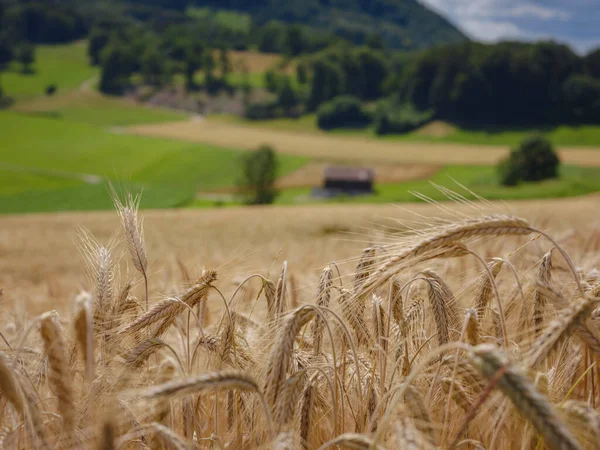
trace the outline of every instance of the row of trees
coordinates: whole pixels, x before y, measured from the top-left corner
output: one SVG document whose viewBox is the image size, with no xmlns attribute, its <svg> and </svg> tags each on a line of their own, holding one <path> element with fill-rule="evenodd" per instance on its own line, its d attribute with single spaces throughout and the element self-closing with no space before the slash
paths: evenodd
<svg viewBox="0 0 600 450">
<path fill-rule="evenodd" d="M 439 47 L 418 53 L 392 53 L 372 48 L 337 45 L 304 59 L 298 77 L 299 82 L 308 79 L 307 111 L 316 111 L 323 104 L 339 96 L 352 95 L 365 102 L 381 99 L 373 118 L 380 121 L 382 132 L 404 131 L 429 119 L 437 118 L 470 125 L 524 125 L 566 123 L 600 123 L 600 49 L 583 56 L 576 55 L 569 47 L 552 42 L 526 43 L 507 42 L 491 45 L 469 42 L 448 46 Z"/>
<path fill-rule="evenodd" d="M 232 69 L 228 51 L 225 47 L 213 48 L 184 28 L 172 28 L 159 36 L 146 29 L 140 28 L 111 29 L 97 28 L 90 33 L 88 52 L 92 64 L 101 66 L 100 90 L 106 93 L 116 95 L 122 94 L 132 83 L 132 74 L 139 74 L 144 84 L 160 87 L 169 83 L 174 74 L 184 75 L 187 89 L 197 89 L 195 78 L 197 71 L 202 70 L 204 74 L 204 85 L 209 91 L 213 92 L 227 86 L 227 78 Z"/>
</svg>

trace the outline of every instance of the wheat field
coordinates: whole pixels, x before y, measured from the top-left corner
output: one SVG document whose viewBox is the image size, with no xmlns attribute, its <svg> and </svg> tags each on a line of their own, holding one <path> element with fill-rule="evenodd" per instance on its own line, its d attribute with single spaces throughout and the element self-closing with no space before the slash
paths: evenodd
<svg viewBox="0 0 600 450">
<path fill-rule="evenodd" d="M 7 216 L 0 219 L 0 280 L 2 308 L 0 356 L 0 438 L 3 448 L 126 449 L 266 448 L 537 449 L 594 449 L 600 437 L 598 384 L 600 272 L 597 268 L 600 234 L 595 224 L 597 197 L 507 204 L 463 201 L 457 193 L 447 192 L 452 203 L 411 205 L 411 211 L 392 206 L 345 206 L 137 212 L 136 199 L 125 197 L 112 213 Z"/>
</svg>

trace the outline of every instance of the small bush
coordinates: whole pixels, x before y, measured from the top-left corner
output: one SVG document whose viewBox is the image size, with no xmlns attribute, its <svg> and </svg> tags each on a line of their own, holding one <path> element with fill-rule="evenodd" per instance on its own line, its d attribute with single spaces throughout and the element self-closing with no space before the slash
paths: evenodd
<svg viewBox="0 0 600 450">
<path fill-rule="evenodd" d="M 317 115 L 317 121 L 319 128 L 326 130 L 337 128 L 361 128 L 370 124 L 372 120 L 371 116 L 363 107 L 362 103 L 357 97 L 349 96 L 338 96 L 332 100 L 321 105 L 318 110 Z"/>
<path fill-rule="evenodd" d="M 422 112 L 417 110 L 410 104 L 401 105 L 397 105 L 392 102 L 387 101 L 383 101 L 378 103 L 374 121 L 376 135 L 381 135 L 397 133 L 407 133 L 421 127 L 426 124 L 432 119 L 433 115 L 431 111 Z"/>
<path fill-rule="evenodd" d="M 246 108 L 245 115 L 246 118 L 252 120 L 266 120 L 271 119 L 277 117 L 278 103 L 277 99 L 270 99 L 262 101 L 250 103 Z"/>
<path fill-rule="evenodd" d="M 47 86 L 45 90 L 45 94 L 48 96 L 51 96 L 55 94 L 57 90 L 57 86 L 55 84 L 51 84 Z"/>
<path fill-rule="evenodd" d="M 534 136 L 526 139 L 521 143 L 517 149 L 512 150 L 508 158 L 500 162 L 498 167 L 502 184 L 508 186 L 513 186 L 522 181 L 529 182 L 535 182 L 547 179 L 557 178 L 560 161 L 557 154 L 550 141 L 543 137 L 539 136 Z"/>
</svg>

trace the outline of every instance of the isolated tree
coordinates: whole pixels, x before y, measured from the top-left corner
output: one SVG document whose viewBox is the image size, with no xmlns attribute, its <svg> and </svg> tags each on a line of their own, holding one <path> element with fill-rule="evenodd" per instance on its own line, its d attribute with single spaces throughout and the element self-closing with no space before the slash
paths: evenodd
<svg viewBox="0 0 600 450">
<path fill-rule="evenodd" d="M 275 187 L 277 175 L 278 164 L 275 151 L 270 146 L 262 146 L 257 150 L 246 155 L 243 160 L 241 179 L 239 183 L 240 192 L 247 204 L 269 204 L 273 203 L 278 193 Z"/>
<path fill-rule="evenodd" d="M 29 43 L 23 43 L 19 48 L 17 54 L 17 59 L 22 65 L 22 73 L 31 73 L 32 70 L 31 67 L 35 60 L 35 50 L 33 46 Z"/>
<path fill-rule="evenodd" d="M 535 182 L 558 177 L 558 172 L 560 161 L 556 152 L 549 140 L 541 136 L 533 136 L 527 138 L 521 143 L 517 149 L 512 150 L 508 158 L 500 162 L 499 169 L 501 177 L 501 181 L 503 185 L 512 186 L 517 184 L 521 181 L 531 182 Z"/>
</svg>

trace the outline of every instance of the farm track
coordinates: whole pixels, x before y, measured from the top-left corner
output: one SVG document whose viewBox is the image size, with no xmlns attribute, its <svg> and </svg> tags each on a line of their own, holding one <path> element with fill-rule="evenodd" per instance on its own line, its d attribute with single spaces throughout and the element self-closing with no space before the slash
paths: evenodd
<svg viewBox="0 0 600 450">
<path fill-rule="evenodd" d="M 192 120 L 149 125 L 140 125 L 128 127 L 129 132 L 136 134 L 182 140 L 238 149 L 250 150 L 264 144 L 271 144 L 278 152 L 326 160 L 353 163 L 437 164 L 493 165 L 509 152 L 509 148 L 504 146 L 470 145 L 464 144 L 413 142 L 393 142 L 358 136 L 354 137 L 308 132 L 295 132 L 253 127 L 210 120 L 201 121 Z M 560 147 L 559 151 L 562 161 L 568 164 L 583 166 L 600 166 L 600 149 L 576 147 Z"/>
</svg>

